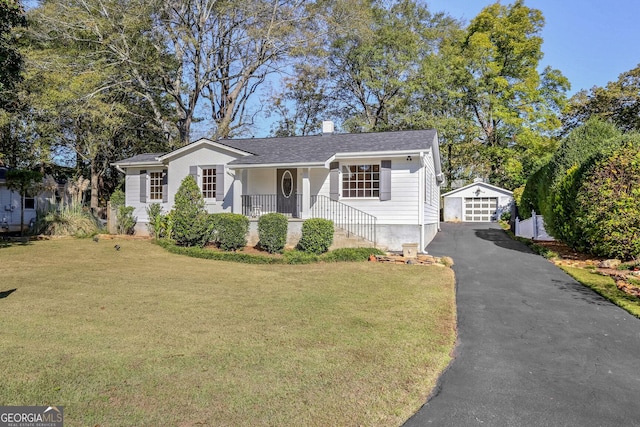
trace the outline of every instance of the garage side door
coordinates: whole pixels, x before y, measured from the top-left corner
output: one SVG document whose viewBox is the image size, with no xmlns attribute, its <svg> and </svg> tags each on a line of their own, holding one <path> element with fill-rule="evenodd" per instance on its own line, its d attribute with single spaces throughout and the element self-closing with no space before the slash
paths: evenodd
<svg viewBox="0 0 640 427">
<path fill-rule="evenodd" d="M 497 208 L 497 198 L 489 198 L 485 197 L 483 198 L 477 197 L 479 198 L 464 198 L 464 222 L 489 222 L 497 220 L 495 217 Z"/>
</svg>

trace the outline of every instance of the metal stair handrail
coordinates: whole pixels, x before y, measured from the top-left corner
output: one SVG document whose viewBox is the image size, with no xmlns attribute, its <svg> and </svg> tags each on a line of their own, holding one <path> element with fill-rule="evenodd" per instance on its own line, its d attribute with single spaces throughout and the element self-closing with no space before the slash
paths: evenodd
<svg viewBox="0 0 640 427">
<path fill-rule="evenodd" d="M 322 195 L 311 195 L 311 216 L 314 218 L 324 218 L 332 221 L 336 227 L 343 229 L 347 232 L 347 238 L 351 234 L 373 242 L 374 246 L 376 245 L 376 228 L 377 218 L 373 215 L 343 203 Z"/>
</svg>

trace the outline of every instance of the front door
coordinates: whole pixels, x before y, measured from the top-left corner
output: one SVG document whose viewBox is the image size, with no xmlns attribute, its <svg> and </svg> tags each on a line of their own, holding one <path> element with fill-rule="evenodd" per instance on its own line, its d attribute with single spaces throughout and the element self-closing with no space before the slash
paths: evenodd
<svg viewBox="0 0 640 427">
<path fill-rule="evenodd" d="M 297 217 L 297 169 L 277 169 L 277 212 L 293 217 Z"/>
</svg>

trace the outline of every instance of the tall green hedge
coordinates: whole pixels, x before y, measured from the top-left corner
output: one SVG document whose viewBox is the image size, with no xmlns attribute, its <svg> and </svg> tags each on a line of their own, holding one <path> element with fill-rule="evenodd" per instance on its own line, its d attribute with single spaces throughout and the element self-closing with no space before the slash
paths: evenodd
<svg viewBox="0 0 640 427">
<path fill-rule="evenodd" d="M 525 219 L 531 217 L 531 211 L 541 212 L 541 206 L 548 195 L 549 176 L 551 172 L 551 164 L 548 163 L 539 169 L 529 177 L 522 193 L 518 207 L 518 212 L 521 219 Z"/>
<path fill-rule="evenodd" d="M 575 220 L 578 211 L 578 207 L 576 201 L 577 195 L 580 188 L 585 170 L 589 168 L 593 161 L 588 161 L 579 166 L 577 165 L 567 170 L 564 177 L 559 181 L 550 197 L 551 211 L 545 217 L 545 229 L 553 229 L 553 234 L 555 238 L 566 243 L 573 248 L 580 250 L 584 250 L 585 243 L 582 225 Z M 553 225 L 548 224 L 553 221 Z"/>
<path fill-rule="evenodd" d="M 627 260 L 640 258 L 640 136 L 635 135 L 627 139 L 626 145 L 609 156 L 605 155 L 600 156 L 584 167 L 580 186 L 576 196 L 576 211 L 574 220 L 576 231 L 584 234 L 576 244 L 598 256 Z"/>
<path fill-rule="evenodd" d="M 558 187 L 567 174 L 568 170 L 574 167 L 579 167 L 593 157 L 605 153 L 610 153 L 621 145 L 622 139 L 622 133 L 612 124 L 593 117 L 583 125 L 573 130 L 563 141 L 559 148 L 550 161 L 548 174 L 542 182 L 539 194 L 539 212 L 545 217 L 545 225 L 548 232 L 555 236 L 560 236 L 564 221 L 564 216 L 557 217 L 554 211 L 559 198 L 557 193 Z"/>
<path fill-rule="evenodd" d="M 570 168 L 578 166 L 587 161 L 593 156 L 603 152 L 611 152 L 620 146 L 622 133 L 612 124 L 593 117 L 580 127 L 573 130 L 562 142 L 550 161 L 528 178 L 519 208 L 522 218 L 528 218 L 533 210 L 545 216 L 545 222 L 548 226 L 548 231 L 553 234 L 557 224 L 553 215 L 554 203 L 552 199 L 556 186 L 563 179 Z"/>
</svg>

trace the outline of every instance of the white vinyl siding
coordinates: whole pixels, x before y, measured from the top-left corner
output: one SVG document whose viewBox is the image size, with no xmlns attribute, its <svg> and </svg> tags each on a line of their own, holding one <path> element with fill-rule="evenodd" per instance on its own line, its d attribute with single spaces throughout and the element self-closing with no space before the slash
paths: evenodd
<svg viewBox="0 0 640 427">
<path fill-rule="evenodd" d="M 431 150 L 426 155 L 424 171 L 425 176 L 424 180 L 425 190 L 423 207 L 424 215 L 424 224 L 431 224 L 438 223 L 440 216 L 439 212 L 440 206 L 440 189 L 436 182 L 434 165 Z"/>
<path fill-rule="evenodd" d="M 377 198 L 364 199 L 352 198 L 340 198 L 340 202 L 366 212 L 376 217 L 378 224 L 420 224 L 420 197 L 418 193 L 420 186 L 419 159 L 415 159 L 411 162 L 407 162 L 406 155 L 402 157 L 386 157 L 385 160 L 391 160 L 391 201 L 381 201 Z M 354 159 L 341 161 L 340 165 L 363 164 L 375 163 L 370 159 Z M 326 185 L 328 197 L 328 181 Z"/>
<path fill-rule="evenodd" d="M 311 195 L 321 195 L 329 197 L 330 188 L 329 175 L 329 170 L 325 169 L 311 169 L 309 175 L 310 185 L 310 189 Z"/>
<path fill-rule="evenodd" d="M 125 180 L 125 186 L 126 190 L 125 193 L 126 197 L 125 201 L 125 205 L 134 207 L 133 216 L 137 218 L 138 223 L 148 222 L 148 216 L 146 212 L 147 203 L 140 203 L 140 168 L 128 168 Z"/>
<path fill-rule="evenodd" d="M 170 206 L 174 204 L 175 196 L 184 178 L 190 174 L 190 169 L 193 165 L 198 167 L 198 185 L 202 186 L 202 170 L 199 168 L 217 168 L 217 165 L 225 165 L 236 159 L 238 155 L 233 155 L 229 152 L 207 146 L 200 145 L 195 147 L 192 151 L 188 151 L 177 157 L 169 161 L 168 168 L 169 177 L 168 188 L 169 195 L 168 200 Z M 210 213 L 231 212 L 233 204 L 231 198 L 227 199 L 227 195 L 232 193 L 231 189 L 233 185 L 234 179 L 225 172 L 222 189 L 216 181 L 216 199 L 210 198 L 205 199 L 205 209 Z"/>
<path fill-rule="evenodd" d="M 248 175 L 247 184 L 245 185 L 244 194 L 276 194 L 276 169 L 251 169 L 247 171 Z"/>
</svg>

